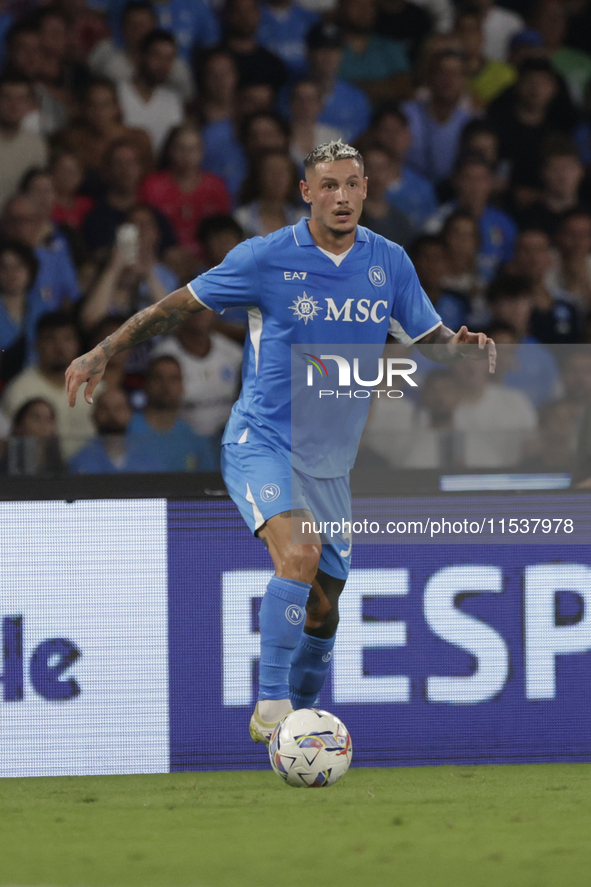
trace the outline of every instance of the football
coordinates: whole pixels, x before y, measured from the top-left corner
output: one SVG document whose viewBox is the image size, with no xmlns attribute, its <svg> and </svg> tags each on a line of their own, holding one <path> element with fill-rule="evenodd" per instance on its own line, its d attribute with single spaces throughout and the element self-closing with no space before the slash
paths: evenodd
<svg viewBox="0 0 591 887">
<path fill-rule="evenodd" d="M 318 709 L 300 709 L 290 713 L 279 722 L 274 730 L 269 743 L 269 753 L 272 769 L 289 785 L 295 787 L 326 787 L 334 784 L 347 772 L 352 758 L 352 743 L 348 730 L 340 719 L 328 712 Z"/>
</svg>

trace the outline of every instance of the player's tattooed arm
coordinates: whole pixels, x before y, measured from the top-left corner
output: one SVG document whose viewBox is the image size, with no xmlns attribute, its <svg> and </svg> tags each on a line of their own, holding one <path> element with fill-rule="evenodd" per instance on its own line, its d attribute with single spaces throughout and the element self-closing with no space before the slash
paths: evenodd
<svg viewBox="0 0 591 887">
<path fill-rule="evenodd" d="M 489 372 L 494 373 L 496 364 L 496 348 L 493 340 L 481 332 L 477 333 L 471 332 L 464 326 L 456 333 L 442 324 L 416 342 L 419 351 L 432 361 L 443 364 L 456 362 L 465 358 L 477 360 L 488 360 Z"/>
<path fill-rule="evenodd" d="M 160 301 L 153 304 L 132 316 L 118 329 L 89 352 L 78 357 L 71 363 L 66 372 L 66 386 L 69 405 L 74 407 L 77 392 L 81 385 L 86 381 L 85 400 L 92 403 L 92 393 L 102 377 L 108 360 L 117 353 L 127 350 L 154 336 L 166 334 L 190 314 L 203 310 L 203 307 L 194 297 L 186 286 L 173 292 Z"/>
</svg>

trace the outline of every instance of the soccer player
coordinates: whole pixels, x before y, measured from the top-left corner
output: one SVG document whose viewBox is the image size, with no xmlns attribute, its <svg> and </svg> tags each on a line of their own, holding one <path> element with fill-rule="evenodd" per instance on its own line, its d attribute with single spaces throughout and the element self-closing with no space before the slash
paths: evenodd
<svg viewBox="0 0 591 887">
<path fill-rule="evenodd" d="M 89 352 L 74 360 L 66 373 L 68 400 L 73 407 L 78 388 L 86 382 L 85 399 L 89 402 L 111 356 L 154 335 L 166 333 L 189 314 L 207 308 L 247 307 L 250 327 L 245 349 L 242 391 L 229 420 L 223 440 L 222 471 L 229 492 L 251 530 L 266 544 L 276 571 L 268 585 L 260 610 L 261 657 L 258 701 L 250 722 L 251 737 L 267 743 L 277 722 L 293 708 L 312 707 L 328 674 L 338 621 L 338 599 L 348 575 L 352 541 L 345 534 L 324 541 L 312 530 L 304 537 L 295 535 L 304 518 L 314 518 L 328 508 L 350 517 L 349 472 L 362 428 L 331 441 L 317 461 L 305 462 L 290 452 L 290 402 L 291 346 L 328 342 L 383 346 L 389 333 L 403 343 L 430 343 L 429 356 L 444 363 L 465 357 L 488 358 L 490 371 L 494 371 L 495 345 L 482 333 L 470 333 L 465 326 L 455 333 L 445 327 L 419 283 L 414 269 L 403 248 L 358 225 L 367 186 L 361 154 L 339 141 L 319 145 L 306 159 L 301 191 L 312 217 L 264 237 L 247 240 L 231 250 L 221 264 L 137 314 Z"/>
</svg>

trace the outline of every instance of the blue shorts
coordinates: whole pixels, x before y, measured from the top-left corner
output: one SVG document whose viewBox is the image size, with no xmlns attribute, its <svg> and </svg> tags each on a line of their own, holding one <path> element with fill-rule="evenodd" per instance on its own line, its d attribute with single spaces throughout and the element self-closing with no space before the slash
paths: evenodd
<svg viewBox="0 0 591 887">
<path fill-rule="evenodd" d="M 352 539 L 350 531 L 352 518 L 349 476 L 323 479 L 309 476 L 292 468 L 289 452 L 278 451 L 258 441 L 251 443 L 243 442 L 222 445 L 221 468 L 228 491 L 253 534 L 270 518 L 280 513 L 296 509 L 305 509 L 311 513 L 317 526 L 321 523 L 322 551 L 319 566 L 327 574 L 340 579 L 346 579 L 350 568 Z"/>
</svg>

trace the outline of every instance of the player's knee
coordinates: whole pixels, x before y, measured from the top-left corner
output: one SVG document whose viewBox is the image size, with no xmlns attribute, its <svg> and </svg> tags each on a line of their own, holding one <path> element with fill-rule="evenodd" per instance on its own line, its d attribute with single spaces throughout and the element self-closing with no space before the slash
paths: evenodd
<svg viewBox="0 0 591 887">
<path fill-rule="evenodd" d="M 308 544 L 291 544 L 285 548 L 281 555 L 281 563 L 277 565 L 280 572 L 277 574 L 287 578 L 294 579 L 311 585 L 317 572 L 321 551 L 320 545 Z"/>
<path fill-rule="evenodd" d="M 334 637 L 337 631 L 339 620 L 338 604 L 335 602 L 325 614 L 319 624 L 313 627 L 307 626 L 305 630 L 307 634 L 320 639 L 328 639 Z"/>
</svg>

